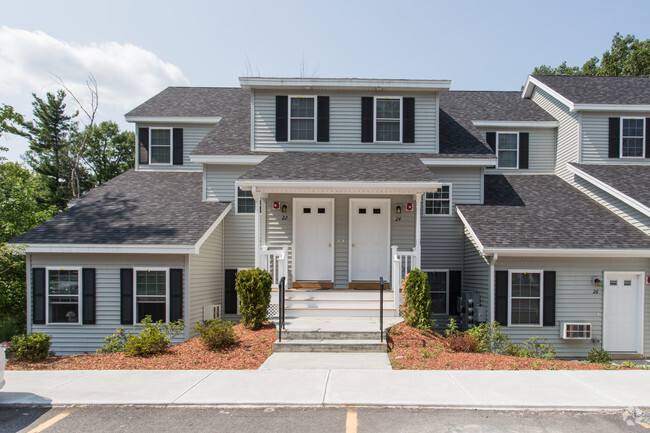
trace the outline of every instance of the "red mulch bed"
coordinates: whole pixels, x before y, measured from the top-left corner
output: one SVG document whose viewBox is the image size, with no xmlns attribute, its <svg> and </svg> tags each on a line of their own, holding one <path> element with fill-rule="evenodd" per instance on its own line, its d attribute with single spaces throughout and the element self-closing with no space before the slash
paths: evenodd
<svg viewBox="0 0 650 433">
<path fill-rule="evenodd" d="M 467 353 L 450 351 L 443 337 L 432 332 L 424 332 L 416 328 L 410 327 L 403 324 L 398 324 L 391 328 L 387 339 L 390 350 L 389 356 L 393 369 L 436 370 L 573 370 L 603 370 L 606 366 L 579 362 L 554 360 L 550 361 L 541 359 L 513 357 L 488 353 Z"/>
<path fill-rule="evenodd" d="M 237 344 L 219 351 L 210 351 L 196 338 L 172 346 L 163 352 L 147 357 L 133 357 L 124 353 L 59 356 L 50 357 L 42 361 L 31 362 L 8 359 L 6 370 L 141 370 L 183 370 L 216 369 L 230 370 L 239 369 L 258 369 L 262 364 L 273 352 L 273 343 L 276 339 L 276 329 L 274 325 L 266 323 L 260 330 L 252 331 L 245 328 L 240 324 L 233 327 L 238 337 Z"/>
</svg>

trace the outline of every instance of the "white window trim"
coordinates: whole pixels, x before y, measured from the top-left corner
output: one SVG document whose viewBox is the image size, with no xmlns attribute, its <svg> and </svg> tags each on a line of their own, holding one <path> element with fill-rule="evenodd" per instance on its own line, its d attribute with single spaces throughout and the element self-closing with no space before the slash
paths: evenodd
<svg viewBox="0 0 650 433">
<path fill-rule="evenodd" d="M 539 269 L 535 270 L 527 269 L 510 269 L 508 272 L 508 327 L 543 327 L 544 296 L 544 271 Z M 540 319 L 539 324 L 513 324 L 511 319 L 512 315 L 512 273 L 540 273 L 540 294 L 539 298 L 540 302 L 540 309 L 539 313 Z M 519 297 L 516 299 L 538 299 L 535 297 Z"/>
<path fill-rule="evenodd" d="M 427 199 L 426 195 L 427 193 L 423 194 L 423 204 L 422 208 L 423 216 L 428 217 L 446 217 L 453 216 L 453 188 L 451 183 L 441 183 L 441 189 L 444 185 L 449 187 L 449 213 L 445 214 L 437 214 L 433 213 L 429 214 L 426 211 L 426 204 L 427 200 L 432 201 L 444 201 L 447 199 Z"/>
<path fill-rule="evenodd" d="M 46 268 L 45 292 L 46 298 L 45 307 L 46 325 L 63 325 L 68 326 L 73 325 L 75 326 L 82 325 L 82 317 L 83 307 L 82 302 L 83 286 L 82 267 L 68 266 L 51 266 Z M 78 271 L 78 322 L 50 322 L 49 317 L 49 271 Z"/>
<path fill-rule="evenodd" d="M 317 142 L 317 120 L 318 116 L 317 109 L 317 96 L 313 95 L 288 95 L 288 142 L 308 143 L 313 142 Z M 291 124 L 292 120 L 291 111 L 291 102 L 292 98 L 301 99 L 313 99 L 314 103 L 314 115 L 313 119 L 314 123 L 314 135 L 313 139 L 307 139 L 303 140 L 299 139 L 293 139 L 291 136 Z M 300 119 L 306 120 L 310 119 L 305 117 L 303 118 L 295 118 Z"/>
<path fill-rule="evenodd" d="M 646 139 L 647 141 L 646 132 L 646 117 L 620 117 L 619 144 L 619 154 L 621 159 L 645 159 L 646 155 Z M 624 139 L 623 132 L 623 128 L 624 120 L 639 120 L 643 120 L 643 125 L 642 129 L 643 133 L 642 148 L 642 156 L 623 156 L 623 140 Z"/>
<path fill-rule="evenodd" d="M 170 321 L 170 284 L 169 280 L 170 276 L 170 267 L 137 267 L 133 269 L 133 320 L 135 325 L 139 325 L 142 323 L 137 321 L 137 271 L 165 271 L 166 274 L 165 279 L 165 321 L 166 323 Z"/>
<path fill-rule="evenodd" d="M 373 113 L 373 137 L 375 143 L 395 143 L 399 144 L 403 143 L 403 98 L 400 96 L 374 96 Z M 399 100 L 400 102 L 399 132 L 400 136 L 399 141 L 383 141 L 377 140 L 377 124 L 378 120 L 377 115 L 377 100 Z"/>
<path fill-rule="evenodd" d="M 445 313 L 433 313 L 433 315 L 438 316 L 449 315 L 450 299 L 450 285 L 449 287 L 450 279 L 450 269 L 437 269 L 425 270 L 421 270 L 426 273 L 446 273 L 446 308 Z M 435 292 L 438 293 L 443 293 L 441 292 Z"/>
<path fill-rule="evenodd" d="M 519 132 L 509 131 L 496 131 L 496 147 L 497 165 L 497 169 L 510 170 L 515 170 L 519 169 L 520 140 Z M 501 167 L 499 163 L 499 135 L 501 134 L 516 135 L 517 141 L 516 156 L 515 160 L 516 160 L 516 167 Z M 505 151 L 508 151 L 513 152 L 509 149 Z"/>
<path fill-rule="evenodd" d="M 235 186 L 235 196 L 234 205 L 235 215 L 254 215 L 256 211 L 250 212 L 239 212 L 238 207 L 239 196 L 238 193 L 240 188 L 236 185 Z M 245 198 L 250 199 L 254 200 L 254 197 L 247 197 Z"/>
<path fill-rule="evenodd" d="M 149 140 L 148 157 L 148 161 L 149 165 L 154 165 L 167 166 L 172 165 L 173 159 L 173 128 L 169 127 L 149 127 Z M 168 130 L 170 135 L 170 159 L 168 163 L 154 163 L 151 161 L 152 153 L 152 130 Z M 164 147 L 162 146 L 155 146 L 158 147 Z"/>
</svg>

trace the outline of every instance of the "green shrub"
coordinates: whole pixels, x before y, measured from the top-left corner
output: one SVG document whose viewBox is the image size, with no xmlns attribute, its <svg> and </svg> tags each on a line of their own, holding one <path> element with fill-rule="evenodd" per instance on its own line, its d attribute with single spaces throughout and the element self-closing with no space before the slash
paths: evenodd
<svg viewBox="0 0 650 433">
<path fill-rule="evenodd" d="M 195 331 L 199 333 L 199 338 L 201 342 L 211 350 L 217 350 L 234 344 L 237 336 L 233 330 L 234 322 L 229 321 L 215 320 L 210 319 L 204 322 L 196 322 Z"/>
<path fill-rule="evenodd" d="M 40 332 L 23 335 L 17 335 L 12 338 L 9 347 L 9 351 L 14 358 L 21 360 L 28 360 L 33 361 L 46 359 L 49 353 L 51 336 Z"/>
<path fill-rule="evenodd" d="M 512 344 L 510 337 L 501 330 L 501 325 L 497 322 L 492 322 L 490 323 L 481 323 L 472 327 L 466 332 L 476 338 L 478 343 L 477 351 L 482 352 L 488 352 L 488 351 L 499 354 L 503 354 Z"/>
<path fill-rule="evenodd" d="M 524 354 L 524 357 L 529 358 L 538 358 L 546 360 L 552 360 L 557 357 L 557 353 L 555 348 L 552 344 L 547 342 L 546 337 L 533 337 L 528 340 L 521 346 Z"/>
<path fill-rule="evenodd" d="M 430 307 L 431 301 L 430 290 L 430 286 L 428 281 L 427 274 L 417 269 L 413 269 L 408 275 L 405 284 L 405 322 L 408 326 L 412 326 L 421 329 L 430 329 L 433 327 L 431 318 Z"/>
<path fill-rule="evenodd" d="M 589 362 L 596 364 L 610 364 L 612 361 L 612 355 L 603 348 L 592 348 L 588 353 L 587 357 Z"/>
<path fill-rule="evenodd" d="M 445 341 L 449 349 L 455 352 L 477 352 L 479 344 L 477 338 L 467 332 L 463 332 L 459 330 L 456 320 L 454 318 L 450 318 L 445 332 Z"/>
<path fill-rule="evenodd" d="M 241 304 L 240 308 L 242 319 L 242 324 L 249 329 L 259 329 L 267 317 L 267 313 L 270 302 L 270 298 L 272 278 L 270 273 L 258 268 L 253 269 L 243 270 L 237 273 L 235 288 L 239 296 Z"/>
<path fill-rule="evenodd" d="M 25 325 L 19 317 L 13 316 L 8 316 L 6 317 L 0 318 L 0 342 L 9 341 L 15 335 L 25 334 Z"/>
<path fill-rule="evenodd" d="M 126 333 L 123 327 L 116 330 L 116 333 L 105 337 L 103 345 L 95 351 L 99 354 L 108 353 L 124 352 L 126 349 L 126 345 L 127 339 L 131 336 L 131 332 Z"/>
<path fill-rule="evenodd" d="M 172 322 L 164 323 L 160 321 L 153 323 L 151 316 L 146 316 L 142 321 L 143 329 L 139 334 L 127 336 L 124 349 L 129 355 L 136 356 L 147 356 L 161 351 L 169 347 L 173 338 L 181 333 L 184 328 L 184 324 L 182 320 Z"/>
</svg>

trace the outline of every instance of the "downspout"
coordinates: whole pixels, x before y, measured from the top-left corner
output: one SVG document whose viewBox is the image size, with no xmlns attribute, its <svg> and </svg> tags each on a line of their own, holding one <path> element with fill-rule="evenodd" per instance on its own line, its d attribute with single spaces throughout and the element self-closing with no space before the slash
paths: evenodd
<svg viewBox="0 0 650 433">
<path fill-rule="evenodd" d="M 494 253 L 490 261 L 489 284 L 489 322 L 491 323 L 495 321 L 494 314 L 494 303 L 495 296 L 494 298 L 495 288 L 495 265 L 498 260 L 498 253 Z"/>
</svg>

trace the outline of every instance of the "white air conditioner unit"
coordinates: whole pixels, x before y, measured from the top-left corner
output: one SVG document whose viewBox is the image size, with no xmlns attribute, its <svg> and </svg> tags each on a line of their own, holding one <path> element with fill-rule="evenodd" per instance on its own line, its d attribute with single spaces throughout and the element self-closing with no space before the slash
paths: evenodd
<svg viewBox="0 0 650 433">
<path fill-rule="evenodd" d="M 222 318 L 222 306 L 220 305 L 206 305 L 208 306 L 203 306 L 203 321 L 212 320 L 218 320 Z"/>
<path fill-rule="evenodd" d="M 592 323 L 563 323 L 561 328 L 562 330 L 562 339 L 591 339 L 592 331 Z"/>
</svg>

